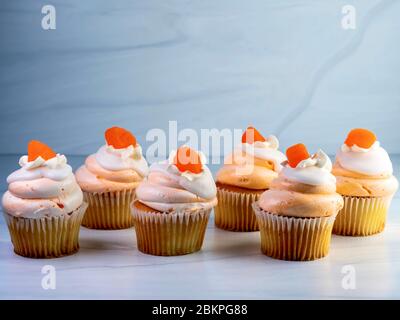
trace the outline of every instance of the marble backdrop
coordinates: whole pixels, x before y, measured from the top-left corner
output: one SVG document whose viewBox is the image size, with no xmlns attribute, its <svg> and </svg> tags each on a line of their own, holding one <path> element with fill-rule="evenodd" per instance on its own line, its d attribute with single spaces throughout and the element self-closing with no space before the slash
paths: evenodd
<svg viewBox="0 0 400 320">
<path fill-rule="evenodd" d="M 400 153 L 400 130 L 396 130 L 400 122 L 400 44 L 398 36 L 400 28 L 400 1 L 380 0 L 319 1 L 315 0 L 130 0 L 58 0 L 46 1 L 14 0 L 1 2 L 0 7 L 0 152 L 6 154 L 24 153 L 27 140 L 34 138 L 46 141 L 58 151 L 70 154 L 86 154 L 95 150 L 102 142 L 103 129 L 114 124 L 131 128 L 145 147 L 150 143 L 144 141 L 150 128 L 168 128 L 168 120 L 176 120 L 179 128 L 242 128 L 251 123 L 263 132 L 278 134 L 283 147 L 298 141 L 306 142 L 312 150 L 319 146 L 332 154 L 343 140 L 346 132 L 351 127 L 364 126 L 375 130 L 390 153 Z M 56 30 L 43 30 L 41 26 L 41 7 L 49 3 L 56 7 Z M 351 3 L 356 9 L 356 30 L 346 30 L 341 27 L 342 7 Z"/>
</svg>

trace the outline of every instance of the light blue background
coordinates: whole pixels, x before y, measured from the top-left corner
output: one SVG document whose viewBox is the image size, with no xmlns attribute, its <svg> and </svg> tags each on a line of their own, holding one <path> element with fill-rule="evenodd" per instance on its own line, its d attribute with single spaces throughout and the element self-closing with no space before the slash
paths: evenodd
<svg viewBox="0 0 400 320">
<path fill-rule="evenodd" d="M 32 138 L 44 140 L 57 151 L 69 154 L 69 163 L 75 168 L 82 164 L 85 155 L 94 151 L 103 143 L 103 131 L 107 126 L 118 125 L 129 127 L 146 149 L 145 133 L 152 128 L 167 128 L 169 120 L 177 120 L 180 128 L 243 128 L 252 123 L 265 134 L 277 133 L 283 148 L 298 141 L 306 142 L 312 152 L 319 146 L 332 155 L 351 127 L 364 126 L 376 131 L 384 147 L 392 153 L 400 153 L 400 0 L 178 0 L 63 0 L 0 0 L 0 152 L 13 155 L 0 155 L 0 195 L 7 189 L 6 176 L 16 168 L 19 155 L 26 152 L 26 142 Z M 80 235 L 80 252 L 74 256 L 46 261 L 35 259 L 28 260 L 13 254 L 5 222 L 0 213 L 0 299 L 27 298 L 182 299 L 322 299 L 365 299 L 400 298 L 400 197 L 395 194 L 385 232 L 377 236 L 360 238 L 333 236 L 330 255 L 326 259 L 305 263 L 292 263 L 265 258 L 259 251 L 259 233 L 229 233 L 215 228 L 212 219 L 208 226 L 203 250 L 199 253 L 177 257 L 153 257 L 139 253 L 132 230 L 109 232 L 82 229 Z M 44 32 L 41 27 L 41 7 L 46 4 L 54 4 L 57 11 L 57 30 Z M 341 29 L 342 7 L 350 3 L 357 8 L 357 30 Z M 43 290 L 41 267 L 49 263 L 57 268 L 57 290 Z M 357 271 L 357 290 L 343 290 L 343 266 L 354 266 Z M 400 155 L 393 157 L 397 179 L 400 173 Z"/>
<path fill-rule="evenodd" d="M 376 132 L 383 146 L 391 153 L 400 153 L 400 40 L 400 1 L 351 0 L 346 1 L 288 0 L 192 0 L 100 1 L 62 0 L 43 1 L 16 0 L 1 2 L 0 23 L 1 42 L 0 63 L 0 139 L 1 153 L 14 154 L 25 153 L 27 141 L 33 138 L 43 140 L 59 152 L 82 155 L 92 152 L 102 143 L 104 129 L 112 125 L 125 126 L 133 131 L 145 149 L 149 145 L 145 140 L 146 132 L 152 128 L 167 128 L 169 120 L 177 120 L 180 128 L 243 128 L 252 123 L 265 134 L 274 133 L 279 136 L 282 148 L 299 141 L 305 142 L 313 152 L 319 146 L 333 155 L 351 127 L 368 127 Z M 41 28 L 41 6 L 52 3 L 57 9 L 57 30 L 45 31 Z M 342 7 L 346 4 L 354 5 L 357 11 L 357 30 L 345 30 L 341 27 Z"/>
</svg>

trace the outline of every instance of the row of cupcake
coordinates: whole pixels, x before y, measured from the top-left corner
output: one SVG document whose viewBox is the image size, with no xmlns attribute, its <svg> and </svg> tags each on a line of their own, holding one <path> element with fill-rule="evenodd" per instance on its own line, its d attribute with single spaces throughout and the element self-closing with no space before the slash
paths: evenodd
<svg viewBox="0 0 400 320">
<path fill-rule="evenodd" d="M 335 233 L 355 236 L 375 234 L 384 229 L 385 215 L 381 216 L 377 220 L 365 213 L 369 210 L 363 210 L 363 215 L 354 208 L 371 208 L 388 207 L 391 199 L 398 187 L 397 179 L 393 175 L 393 168 L 388 154 L 381 146 L 374 133 L 365 129 L 352 129 L 337 154 L 333 169 L 329 158 L 320 150 L 315 155 L 310 156 L 305 146 L 301 144 L 293 146 L 286 151 L 288 159 L 295 159 L 288 163 L 285 155 L 278 150 L 278 142 L 275 136 L 264 138 L 255 128 L 248 128 L 243 137 L 241 147 L 226 158 L 224 166 L 218 171 L 216 181 L 218 189 L 220 205 L 216 210 L 216 224 L 223 229 L 239 231 L 254 231 L 259 229 L 249 207 L 263 192 L 269 189 L 282 170 L 284 175 L 291 168 L 296 168 L 301 178 L 297 177 L 297 181 L 312 185 L 322 184 L 322 176 L 326 175 L 326 171 L 331 172 L 335 177 L 328 176 L 336 185 L 338 193 L 345 198 L 345 208 L 341 213 L 341 219 L 335 225 Z M 254 131 L 254 141 L 246 142 L 246 135 L 249 130 Z M 313 168 L 318 165 L 318 158 L 322 158 L 323 164 L 319 166 L 323 171 Z M 239 201 L 243 204 L 239 206 L 235 205 L 230 209 L 228 204 Z M 254 163 L 254 169 L 246 170 L 248 163 Z M 288 180 L 296 180 L 292 173 Z M 350 206 L 356 199 L 361 200 Z M 253 200 L 248 201 L 249 193 Z M 311 176 L 307 180 L 304 175 Z M 223 202 L 228 205 L 222 207 Z"/>
<path fill-rule="evenodd" d="M 265 138 L 254 128 L 248 128 L 243 135 L 241 146 L 225 159 L 225 165 L 218 171 L 216 185 L 201 153 L 184 146 L 173 152 L 167 160 L 152 165 L 149 169 L 136 138 L 126 129 L 114 127 L 105 131 L 106 144 L 87 159 L 74 175 L 64 156 L 54 153 L 48 146 L 33 140 L 28 144 L 28 155 L 20 159 L 21 168 L 8 177 L 9 188 L 3 197 L 3 206 L 15 252 L 28 257 L 53 257 L 71 254 L 78 249 L 79 225 L 99 229 L 123 229 L 135 225 L 138 248 L 142 252 L 159 255 L 174 255 L 194 252 L 201 248 L 210 212 L 215 205 L 215 223 L 220 228 L 239 231 L 254 231 L 260 229 L 262 251 L 272 257 L 291 260 L 309 260 L 325 256 L 328 252 L 332 226 L 337 234 L 366 235 L 383 231 L 387 209 L 397 186 L 389 157 L 371 132 L 363 129 L 352 130 L 337 157 L 333 172 L 337 177 L 331 174 L 332 165 L 329 158 L 320 150 L 311 157 L 303 144 L 298 144 L 288 149 L 285 155 L 278 150 L 279 144 L 275 136 Z M 334 221 L 339 210 L 339 218 Z"/>
<path fill-rule="evenodd" d="M 19 163 L 21 167 L 7 177 L 8 189 L 2 197 L 3 210 L 15 252 L 21 256 L 39 258 L 53 258 L 71 254 L 79 250 L 79 231 L 81 225 L 94 229 L 123 229 L 136 226 L 138 248 L 143 252 L 158 255 L 178 255 L 196 251 L 201 248 L 209 216 L 213 207 L 217 204 L 215 183 L 202 154 L 184 146 L 173 152 L 167 160 L 153 164 L 150 169 L 135 138 L 128 130 L 114 126 L 105 131 L 106 144 L 100 147 L 97 152 L 87 157 L 84 164 L 74 174 L 64 155 L 57 154 L 47 145 L 39 141 L 30 141 L 28 145 L 28 154 L 21 157 Z M 135 194 L 141 199 L 136 201 Z"/>
<path fill-rule="evenodd" d="M 364 236 L 379 233 L 384 229 L 387 212 L 394 194 L 398 188 L 398 181 L 393 175 L 393 168 L 388 154 L 381 146 L 374 133 L 365 129 L 354 129 L 350 131 L 345 141 L 338 152 L 333 166 L 328 156 L 321 149 L 311 156 L 304 144 L 296 144 L 286 150 L 286 156 L 278 150 L 278 140 L 273 136 L 265 138 L 254 128 L 248 128 L 242 137 L 242 145 L 225 159 L 225 165 L 217 172 L 218 204 L 215 210 L 215 222 L 218 227 L 234 231 L 253 231 L 260 230 L 262 251 L 267 255 L 275 258 L 287 260 L 313 260 L 327 255 L 332 231 L 336 234 L 350 236 Z"/>
</svg>

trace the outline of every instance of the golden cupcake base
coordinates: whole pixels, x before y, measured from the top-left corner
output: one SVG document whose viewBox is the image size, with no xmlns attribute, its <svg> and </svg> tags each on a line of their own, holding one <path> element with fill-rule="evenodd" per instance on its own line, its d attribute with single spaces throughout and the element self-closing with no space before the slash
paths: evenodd
<svg viewBox="0 0 400 320">
<path fill-rule="evenodd" d="M 14 252 L 21 256 L 32 258 L 55 258 L 70 255 L 79 251 L 79 234 L 81 222 L 88 204 L 84 203 L 80 207 L 69 215 L 60 216 L 60 217 L 29 218 L 17 217 L 4 212 L 4 214 L 8 227 L 12 243 L 14 247 Z"/>
<path fill-rule="evenodd" d="M 167 213 L 156 211 L 144 205 L 137 201 L 132 204 L 132 214 L 134 219 L 137 242 L 138 249 L 144 253 L 159 256 L 172 256 L 189 254 L 200 250 L 202 246 L 211 209 L 203 210 L 199 210 L 192 212 L 179 212 Z"/>
<path fill-rule="evenodd" d="M 218 228 L 231 231 L 250 232 L 259 230 L 257 220 L 252 207 L 252 203 L 258 200 L 263 191 L 254 190 L 256 191 L 247 190 L 242 192 L 241 193 L 240 188 L 233 189 L 228 187 L 217 185 L 217 191 L 218 205 L 214 208 L 215 218 L 215 224 Z"/>
<path fill-rule="evenodd" d="M 327 256 L 329 252 L 332 230 L 336 215 L 327 217 L 307 218 L 291 217 L 281 216 L 262 210 L 256 202 L 253 206 L 255 211 L 260 228 L 261 244 L 261 251 L 266 255 L 275 259 L 295 261 L 304 261 L 315 260 Z"/>
<path fill-rule="evenodd" d="M 393 196 L 385 197 L 359 197 L 343 196 L 344 202 L 344 206 L 337 216 L 333 229 L 333 234 L 348 236 L 366 236 L 376 234 L 383 231 L 386 223 L 387 212 Z"/>
<path fill-rule="evenodd" d="M 84 192 L 84 199 L 88 204 L 88 208 L 82 222 L 82 225 L 87 228 L 94 229 L 108 230 L 125 229 L 130 228 L 134 226 L 133 218 L 131 214 L 130 205 L 134 198 L 135 190 L 123 190 L 112 192 L 96 193 Z"/>
</svg>

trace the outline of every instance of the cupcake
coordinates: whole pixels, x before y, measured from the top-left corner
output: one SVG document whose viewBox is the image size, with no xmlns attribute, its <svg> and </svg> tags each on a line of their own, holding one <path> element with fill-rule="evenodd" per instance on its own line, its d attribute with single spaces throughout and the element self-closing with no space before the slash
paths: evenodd
<svg viewBox="0 0 400 320">
<path fill-rule="evenodd" d="M 384 230 L 387 212 L 394 194 L 398 188 L 398 181 L 393 175 L 393 169 L 391 161 L 388 154 L 380 145 L 374 133 L 365 129 L 352 129 L 348 135 L 346 140 L 337 154 L 333 169 L 333 173 L 336 177 L 337 181 L 337 192 L 343 196 L 344 200 L 344 206 L 338 215 L 333 229 L 333 233 L 341 235 L 356 236 L 363 236 L 375 234 Z"/>
<path fill-rule="evenodd" d="M 187 146 L 182 146 L 176 152 L 172 152 L 168 160 L 153 164 L 150 168 L 150 172 L 147 179 L 140 183 L 136 191 L 136 199 L 132 204 L 132 213 L 135 225 L 138 249 L 144 253 L 161 256 L 171 256 L 191 253 L 201 249 L 210 213 L 212 209 L 217 203 L 215 182 L 210 171 L 207 167 L 203 156 Z"/>
<path fill-rule="evenodd" d="M 67 163 L 67 158 L 63 155 L 57 154 L 45 144 L 33 140 L 28 143 L 28 155 L 22 156 L 19 161 L 21 168 L 10 174 L 7 179 L 8 189 L 3 196 L 2 201 L 3 211 L 13 245 L 15 253 L 24 257 L 37 258 L 53 258 L 72 254 L 79 250 L 78 238 L 81 222 L 87 205 L 83 200 L 83 194 L 76 181 L 71 168 Z"/>
<path fill-rule="evenodd" d="M 105 130 L 105 136 L 106 144 L 99 148 L 97 152 L 87 157 L 85 164 L 78 169 L 76 173 L 76 179 L 83 191 L 85 200 L 88 204 L 88 208 L 82 222 L 83 226 L 94 229 L 121 229 L 133 227 L 133 219 L 130 212 L 130 204 L 134 198 L 135 190 L 138 185 L 148 173 L 148 165 L 142 154 L 141 146 L 137 143 L 136 139 L 128 130 L 117 127 L 113 127 Z"/>
<path fill-rule="evenodd" d="M 258 201 L 253 204 L 260 228 L 261 242 L 261 249 L 264 254 L 271 257 L 284 260 L 313 260 L 328 255 L 333 224 L 338 211 L 343 207 L 343 199 L 336 191 L 336 179 L 331 173 L 332 165 L 328 156 L 321 149 L 311 157 L 303 144 L 297 144 L 287 149 L 288 160 L 278 177 L 272 183 L 270 189 L 264 192 Z"/>
<path fill-rule="evenodd" d="M 254 127 L 248 127 L 242 137 L 242 143 L 229 155 L 225 158 L 223 167 L 217 173 L 216 177 L 218 204 L 215 210 L 215 222 L 216 226 L 222 229 L 233 231 L 255 231 L 259 230 L 258 224 L 252 208 L 252 203 L 256 201 L 264 191 L 268 190 L 271 184 L 272 180 L 276 178 L 282 167 L 280 164 L 286 160 L 285 155 L 278 150 L 279 144 L 278 140 L 274 135 L 264 138 Z"/>
</svg>

